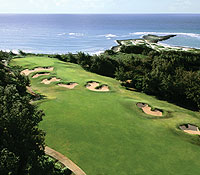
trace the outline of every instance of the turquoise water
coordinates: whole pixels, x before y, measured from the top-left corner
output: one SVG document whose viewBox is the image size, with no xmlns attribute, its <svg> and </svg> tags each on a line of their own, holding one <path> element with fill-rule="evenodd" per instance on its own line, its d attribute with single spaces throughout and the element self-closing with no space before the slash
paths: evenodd
<svg viewBox="0 0 200 175">
<path fill-rule="evenodd" d="M 160 35 L 173 34 L 177 34 L 177 36 L 165 42 L 167 44 L 193 47 L 200 48 L 200 15 L 194 14 L 187 15 L 185 14 L 168 14 L 156 15 L 150 14 L 139 15 L 134 14 L 126 15 L 18 15 L 0 14 L 0 49 L 7 50 L 11 50 L 15 51 L 19 49 L 29 52 L 42 53 L 62 53 L 82 51 L 90 53 L 96 53 L 108 49 L 114 45 L 116 45 L 115 40 L 120 39 L 126 39 L 139 38 L 146 34 L 156 34 Z"/>
</svg>

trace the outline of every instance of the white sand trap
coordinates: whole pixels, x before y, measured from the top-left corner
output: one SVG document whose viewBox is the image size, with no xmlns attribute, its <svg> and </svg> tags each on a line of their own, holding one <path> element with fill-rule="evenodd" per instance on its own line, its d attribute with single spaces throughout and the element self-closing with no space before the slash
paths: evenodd
<svg viewBox="0 0 200 175">
<path fill-rule="evenodd" d="M 42 80 L 41 84 L 42 83 L 45 84 L 50 84 L 52 82 L 57 82 L 61 80 L 62 79 L 56 79 L 58 78 L 54 77 L 50 79 L 46 79 Z"/>
<path fill-rule="evenodd" d="M 32 70 L 26 69 L 22 71 L 21 70 L 21 74 L 26 75 L 24 76 L 28 76 L 30 73 L 42 71 L 53 71 L 54 69 L 54 67 L 39 67 L 37 68 L 36 68 Z"/>
<path fill-rule="evenodd" d="M 67 84 L 58 84 L 58 86 L 66 88 L 71 89 L 75 88 L 78 84 L 79 83 L 71 83 Z"/>
<path fill-rule="evenodd" d="M 188 124 L 183 125 L 179 126 L 180 129 L 187 133 L 196 135 L 200 135 L 200 132 L 198 127 L 194 125 Z"/>
<path fill-rule="evenodd" d="M 92 91 L 98 91 L 105 92 L 109 91 L 109 89 L 107 85 L 103 85 L 99 88 L 95 88 L 98 87 L 100 84 L 97 82 L 89 82 L 86 86 L 86 88 Z"/>
<path fill-rule="evenodd" d="M 40 74 L 36 74 L 31 78 L 37 78 L 41 76 L 46 76 L 51 74 L 49 73 L 44 73 Z"/>
<path fill-rule="evenodd" d="M 28 76 L 29 74 L 34 72 L 34 70 L 24 69 L 26 70 L 21 71 L 21 75 L 24 74 L 22 75 Z"/>
<path fill-rule="evenodd" d="M 162 112 L 158 110 L 151 111 L 153 110 L 150 109 L 152 108 L 148 106 L 148 104 L 141 103 L 137 103 L 137 106 L 143 110 L 143 112 L 149 115 L 158 116 L 162 116 Z"/>
</svg>

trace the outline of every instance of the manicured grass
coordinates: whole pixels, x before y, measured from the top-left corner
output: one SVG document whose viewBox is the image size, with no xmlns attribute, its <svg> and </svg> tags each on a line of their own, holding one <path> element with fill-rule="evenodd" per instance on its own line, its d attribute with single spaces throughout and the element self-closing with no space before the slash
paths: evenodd
<svg viewBox="0 0 200 175">
<path fill-rule="evenodd" d="M 10 64 L 19 65 L 31 69 L 35 67 L 48 66 L 52 66 L 56 69 L 49 75 L 32 79 L 30 74 L 32 89 L 46 96 L 46 99 L 38 103 L 40 109 L 44 110 L 46 115 L 40 125 L 41 128 L 46 131 L 46 144 L 65 155 L 80 166 L 88 175 L 183 175 L 198 174 L 200 171 L 200 145 L 199 137 L 184 133 L 177 128 L 178 125 L 185 123 L 192 123 L 200 126 L 200 114 L 187 110 L 166 102 L 158 100 L 153 97 L 140 93 L 126 90 L 120 86 L 119 82 L 111 78 L 101 76 L 85 71 L 79 66 L 74 64 L 62 62 L 52 58 L 42 57 L 29 57 L 25 58 L 15 59 Z M 147 103 L 153 107 L 164 110 L 164 118 L 158 118 L 146 115 L 136 105 L 137 101 Z M 46 85 L 40 83 L 43 79 L 53 76 L 62 79 L 63 82 L 77 82 L 79 85 L 75 89 L 69 90 L 58 86 L 54 83 Z M 94 92 L 85 88 L 85 84 L 89 81 L 97 81 L 103 84 L 107 84 L 111 88 L 111 92 Z"/>
</svg>

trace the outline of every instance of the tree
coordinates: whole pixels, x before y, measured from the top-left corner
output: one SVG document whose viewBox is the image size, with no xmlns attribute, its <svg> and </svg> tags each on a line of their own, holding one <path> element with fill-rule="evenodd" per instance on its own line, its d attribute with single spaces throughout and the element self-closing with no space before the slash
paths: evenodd
<svg viewBox="0 0 200 175">
<path fill-rule="evenodd" d="M 24 51 L 20 50 L 18 51 L 21 56 L 26 56 L 26 53 Z"/>
<path fill-rule="evenodd" d="M 78 52 L 77 56 L 76 54 L 77 62 L 78 64 L 82 66 L 82 67 L 88 69 L 86 68 L 90 67 L 91 63 L 91 56 L 88 54 L 86 54 L 82 52 Z"/>
<path fill-rule="evenodd" d="M 36 175 L 68 175 L 72 172 L 66 168 L 63 168 L 54 160 L 45 155 L 44 150 L 44 132 L 38 128 L 38 125 L 44 115 L 43 111 L 37 109 L 37 106 L 30 104 L 30 96 L 26 93 L 26 88 L 29 84 L 29 79 L 19 73 L 18 67 L 14 67 L 14 69 L 9 68 L 0 63 L 0 95 L 1 93 L 0 100 L 0 174 L 3 175 Z"/>
<path fill-rule="evenodd" d="M 116 54 L 111 48 L 110 50 L 106 50 L 104 53 L 111 56 L 111 55 L 115 55 Z"/>
<path fill-rule="evenodd" d="M 7 175 L 12 173 L 13 174 L 12 172 L 16 172 L 17 170 L 19 159 L 13 152 L 8 152 L 10 151 L 6 148 L 5 148 L 1 150 L 0 155 L 0 174 L 3 175 Z"/>
<path fill-rule="evenodd" d="M 11 59 L 11 53 L 7 53 L 7 52 L 0 51 L 0 62 L 4 64 L 5 65 L 9 64 L 8 63 Z"/>
<path fill-rule="evenodd" d="M 89 69 L 91 71 L 97 73 L 101 75 L 112 77 L 114 77 L 115 71 L 117 66 L 117 62 L 115 60 L 109 59 L 109 57 L 102 55 L 99 56 L 95 55 L 92 58 L 91 65 Z"/>
<path fill-rule="evenodd" d="M 27 81 L 19 73 L 10 71 L 9 69 L 1 65 L 0 68 L 0 73 L 1 77 L 3 77 L 0 81 L 0 134 L 0 141 L 1 163 L 5 164 L 6 162 L 8 163 L 7 168 L 10 174 L 17 174 L 22 175 L 27 173 L 30 167 L 34 167 L 35 162 L 37 162 L 38 158 L 44 155 L 44 132 L 38 128 L 38 123 L 42 120 L 43 112 L 37 109 L 37 107 L 32 105 L 29 103 L 30 99 L 26 92 Z M 14 158 L 12 163 L 10 156 Z M 3 171 L 5 167 L 1 167 L 1 171 Z"/>
<path fill-rule="evenodd" d="M 74 63 L 78 64 L 77 63 L 77 58 L 75 57 L 76 56 L 71 53 L 68 53 L 68 58 L 69 62 Z"/>
</svg>

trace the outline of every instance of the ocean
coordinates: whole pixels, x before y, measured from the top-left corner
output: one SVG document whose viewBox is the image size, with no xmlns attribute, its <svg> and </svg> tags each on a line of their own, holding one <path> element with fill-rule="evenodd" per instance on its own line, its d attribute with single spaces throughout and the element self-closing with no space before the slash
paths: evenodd
<svg viewBox="0 0 200 175">
<path fill-rule="evenodd" d="M 8 51 L 11 50 L 15 52 L 20 49 L 27 52 L 40 53 L 66 53 L 70 52 L 74 53 L 81 51 L 92 54 L 97 54 L 116 45 L 115 40 L 140 38 L 146 34 L 165 35 L 172 34 L 176 34 L 177 36 L 168 40 L 163 42 L 163 43 L 175 46 L 184 46 L 200 48 L 200 14 L 117 14 L 102 14 L 104 15 L 96 14 L 83 14 L 85 15 L 77 14 L 33 14 L 0 14 L 0 50 L 4 50 Z"/>
</svg>

